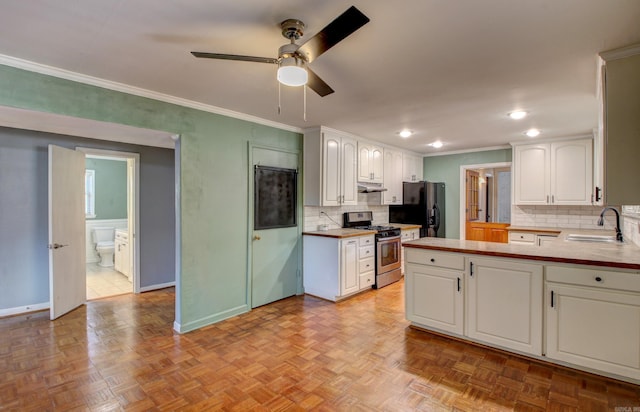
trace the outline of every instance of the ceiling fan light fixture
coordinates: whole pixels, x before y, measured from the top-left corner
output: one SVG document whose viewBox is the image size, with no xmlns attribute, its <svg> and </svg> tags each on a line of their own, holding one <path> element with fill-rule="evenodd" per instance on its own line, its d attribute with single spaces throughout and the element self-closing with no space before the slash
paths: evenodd
<svg viewBox="0 0 640 412">
<path fill-rule="evenodd" d="M 296 57 L 286 57 L 281 60 L 277 73 L 277 80 L 281 83 L 288 86 L 302 86 L 306 84 L 308 80 L 308 73 L 304 66 L 304 62 Z"/>
</svg>

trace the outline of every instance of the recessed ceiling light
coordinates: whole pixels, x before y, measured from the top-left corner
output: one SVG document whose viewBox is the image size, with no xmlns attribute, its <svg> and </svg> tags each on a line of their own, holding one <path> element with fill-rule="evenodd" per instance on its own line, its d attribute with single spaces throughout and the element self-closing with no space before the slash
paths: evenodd
<svg viewBox="0 0 640 412">
<path fill-rule="evenodd" d="M 524 133 L 529 137 L 536 137 L 541 134 L 540 130 L 533 128 L 528 130 Z"/>
<path fill-rule="evenodd" d="M 509 113 L 509 118 L 517 120 L 525 118 L 527 116 L 527 112 L 525 111 L 514 111 Z"/>
<path fill-rule="evenodd" d="M 411 136 L 413 134 L 412 131 L 408 130 L 409 129 L 405 129 L 401 131 L 400 130 L 399 135 L 403 138 L 407 138 Z"/>
<path fill-rule="evenodd" d="M 436 148 L 441 148 L 443 145 L 444 144 L 440 141 L 435 141 L 437 142 L 430 143 L 429 146 Z"/>
</svg>

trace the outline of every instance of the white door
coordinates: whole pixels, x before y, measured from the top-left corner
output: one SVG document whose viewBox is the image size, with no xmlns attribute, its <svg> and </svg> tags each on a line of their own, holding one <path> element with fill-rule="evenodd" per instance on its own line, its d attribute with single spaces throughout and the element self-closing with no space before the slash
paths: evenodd
<svg viewBox="0 0 640 412">
<path fill-rule="evenodd" d="M 251 243 L 252 255 L 251 270 L 251 307 L 255 308 L 296 294 L 302 288 L 301 273 L 301 236 L 302 215 L 300 206 L 301 194 L 301 181 L 297 178 L 297 196 L 296 203 L 297 217 L 296 226 L 255 230 L 253 212 L 249 224 L 252 230 Z M 264 148 L 251 147 L 252 165 L 268 166 L 286 169 L 299 169 L 299 154 L 295 153 Z M 251 205 L 255 205 L 255 193 L 253 184 L 251 184 Z M 254 166 L 250 171 L 253 182 Z"/>
<path fill-rule="evenodd" d="M 593 168 L 592 139 L 582 139 L 580 140 L 553 143 L 551 146 L 551 183 L 552 203 L 563 205 L 591 205 Z"/>
<path fill-rule="evenodd" d="M 340 260 L 341 264 L 340 274 L 341 282 L 341 295 L 344 296 L 359 290 L 358 251 L 358 240 L 355 239 L 341 240 Z"/>
<path fill-rule="evenodd" d="M 341 143 L 339 138 L 327 132 L 323 133 L 323 160 L 322 171 L 323 175 L 322 182 L 322 206 L 338 206 L 341 201 L 341 172 L 340 167 L 341 147 Z"/>
<path fill-rule="evenodd" d="M 49 169 L 48 179 L 49 201 L 49 277 L 50 299 L 50 319 L 53 320 L 67 313 L 86 302 L 85 235 L 84 187 L 85 161 L 84 153 L 55 146 L 49 144 Z"/>
<path fill-rule="evenodd" d="M 548 144 L 516 146 L 515 151 L 514 194 L 516 204 L 531 205 L 550 203 L 550 150 Z"/>
<path fill-rule="evenodd" d="M 341 205 L 357 205 L 358 201 L 357 182 L 357 165 L 358 161 L 357 156 L 357 144 L 355 139 L 343 137 L 341 140 L 341 156 L 340 160 L 341 176 L 341 180 L 340 182 L 342 197 Z"/>
</svg>

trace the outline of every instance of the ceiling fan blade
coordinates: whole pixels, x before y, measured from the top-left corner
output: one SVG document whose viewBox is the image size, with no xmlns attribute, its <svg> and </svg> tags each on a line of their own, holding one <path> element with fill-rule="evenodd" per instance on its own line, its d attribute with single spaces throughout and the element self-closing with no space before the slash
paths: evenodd
<svg viewBox="0 0 640 412">
<path fill-rule="evenodd" d="M 323 97 L 332 93 L 334 93 L 334 90 L 310 69 L 307 67 L 308 76 L 308 80 L 306 86 L 315 91 L 319 96 Z"/>
<path fill-rule="evenodd" d="M 344 39 L 370 21 L 368 17 L 358 10 L 356 7 L 352 6 L 345 12 L 330 23 L 322 30 L 299 47 L 297 53 L 305 57 L 307 62 L 311 62 L 319 56 Z"/>
<path fill-rule="evenodd" d="M 202 52 L 191 52 L 192 55 L 199 58 L 219 59 L 228 60 L 246 61 L 255 62 L 259 62 L 264 63 L 277 64 L 278 60 L 274 58 L 270 58 L 249 56 L 238 55 L 226 54 L 210 53 Z"/>
</svg>

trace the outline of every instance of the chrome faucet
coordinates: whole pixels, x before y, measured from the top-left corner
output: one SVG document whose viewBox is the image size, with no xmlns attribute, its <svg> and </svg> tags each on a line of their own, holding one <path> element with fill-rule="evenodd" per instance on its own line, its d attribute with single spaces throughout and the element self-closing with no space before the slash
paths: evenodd
<svg viewBox="0 0 640 412">
<path fill-rule="evenodd" d="M 600 217 L 596 224 L 599 226 L 604 226 L 604 220 L 603 216 L 607 210 L 611 210 L 615 213 L 616 217 L 616 225 L 615 229 L 616 233 L 616 240 L 620 242 L 623 242 L 623 236 L 620 227 L 620 215 L 616 208 L 611 207 L 607 207 L 605 208 L 604 208 L 600 215 Z"/>
</svg>

